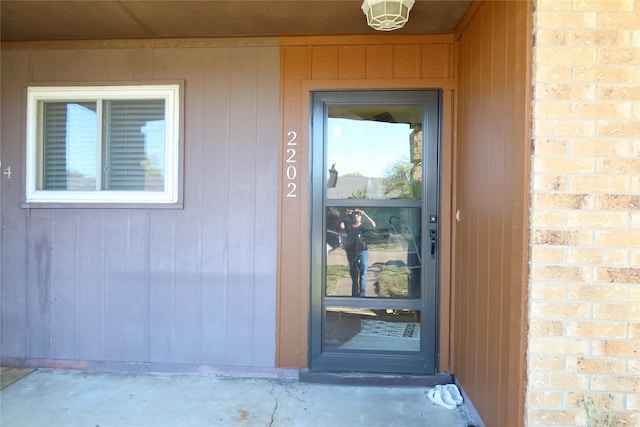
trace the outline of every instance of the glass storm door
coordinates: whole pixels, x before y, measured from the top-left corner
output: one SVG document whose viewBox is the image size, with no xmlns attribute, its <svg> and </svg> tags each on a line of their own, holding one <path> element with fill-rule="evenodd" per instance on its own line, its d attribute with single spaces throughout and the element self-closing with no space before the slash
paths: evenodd
<svg viewBox="0 0 640 427">
<path fill-rule="evenodd" d="M 347 371 L 434 374 L 436 364 L 439 214 L 439 152 L 440 92 L 436 90 L 314 92 L 312 103 L 312 212 L 310 369 L 320 371 Z"/>
</svg>

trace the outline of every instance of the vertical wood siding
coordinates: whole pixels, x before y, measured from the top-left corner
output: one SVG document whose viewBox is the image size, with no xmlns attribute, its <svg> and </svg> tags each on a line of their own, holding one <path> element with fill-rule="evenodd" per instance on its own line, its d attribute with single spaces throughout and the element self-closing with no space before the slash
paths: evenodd
<svg viewBox="0 0 640 427">
<path fill-rule="evenodd" d="M 529 2 L 483 2 L 464 29 L 456 45 L 458 62 L 456 169 L 456 208 L 461 210 L 461 219 L 456 229 L 453 309 L 454 313 L 453 370 L 488 426 L 517 426 L 523 424 L 525 311 L 527 259 L 525 253 L 527 242 L 525 230 L 526 226 L 529 160 L 528 74 Z"/>
<path fill-rule="evenodd" d="M 445 108 L 451 108 L 450 95 L 453 88 L 453 37 L 449 35 L 437 36 L 401 36 L 299 37 L 283 38 L 281 42 L 283 142 L 289 130 L 298 132 L 298 194 L 296 198 L 282 197 L 280 201 L 280 258 L 278 262 L 278 332 L 277 365 L 287 367 L 307 367 L 309 299 L 309 199 L 308 188 L 309 164 L 309 113 L 310 91 L 314 89 L 371 88 L 446 88 Z M 444 335 L 441 359 L 448 359 L 448 322 Z M 450 190 L 443 197 L 443 204 L 450 203 Z M 443 256 L 443 264 L 450 261 L 449 256 Z M 451 137 L 449 130 L 444 130 L 445 137 Z M 445 205 L 443 212 L 450 212 Z M 448 307 L 442 312 L 448 315 Z"/>
<path fill-rule="evenodd" d="M 14 179 L 2 179 L 2 358 L 50 360 L 97 361 L 127 368 L 132 363 L 148 363 L 154 369 L 195 369 L 202 365 L 217 369 L 273 369 L 275 361 L 275 310 L 279 128 L 279 52 L 277 46 L 238 46 L 39 50 L 7 50 L 2 52 L 2 167 L 13 166 Z M 133 82 L 155 80 L 184 80 L 184 209 L 24 209 L 20 205 L 23 196 L 25 84 L 34 83 L 117 81 Z"/>
</svg>

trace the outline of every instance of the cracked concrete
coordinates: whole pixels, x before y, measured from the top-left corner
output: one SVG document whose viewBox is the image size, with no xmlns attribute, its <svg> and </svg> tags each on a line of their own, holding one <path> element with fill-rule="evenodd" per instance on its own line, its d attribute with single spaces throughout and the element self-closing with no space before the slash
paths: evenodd
<svg viewBox="0 0 640 427">
<path fill-rule="evenodd" d="M 296 379 L 276 378 L 246 378 L 206 375 L 91 373 L 82 371 L 38 370 L 6 388 L 0 394 L 0 424 L 4 427 L 76 426 L 91 427 L 240 426 L 403 426 L 466 427 L 470 422 L 465 406 L 450 411 L 434 404 L 427 397 L 428 388 L 412 387 L 384 387 L 332 385 L 301 383 Z"/>
<path fill-rule="evenodd" d="M 276 384 L 274 380 L 271 390 L 271 393 L 270 393 L 274 401 L 274 405 L 270 420 L 269 427 L 273 426 L 279 404 L 278 398 L 275 394 L 275 386 Z"/>
</svg>

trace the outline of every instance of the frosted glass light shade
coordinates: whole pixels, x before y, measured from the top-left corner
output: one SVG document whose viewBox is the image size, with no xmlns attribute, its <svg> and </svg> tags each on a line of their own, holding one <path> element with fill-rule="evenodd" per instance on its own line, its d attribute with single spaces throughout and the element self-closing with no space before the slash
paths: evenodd
<svg viewBox="0 0 640 427">
<path fill-rule="evenodd" d="M 416 0 L 363 0 L 362 9 L 367 18 L 368 25 L 377 30 L 382 31 L 392 31 L 403 27 L 408 20 L 410 11 Z"/>
</svg>

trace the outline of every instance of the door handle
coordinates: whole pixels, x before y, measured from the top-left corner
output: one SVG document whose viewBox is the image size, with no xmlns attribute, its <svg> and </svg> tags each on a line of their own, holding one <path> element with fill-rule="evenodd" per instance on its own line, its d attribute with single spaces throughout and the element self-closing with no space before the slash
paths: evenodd
<svg viewBox="0 0 640 427">
<path fill-rule="evenodd" d="M 435 259 L 435 255 L 437 240 L 437 231 L 435 230 L 430 230 L 430 234 L 431 244 L 430 254 L 432 259 Z"/>
</svg>

